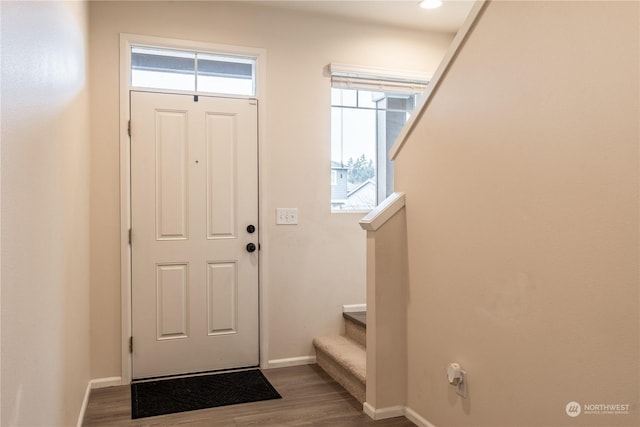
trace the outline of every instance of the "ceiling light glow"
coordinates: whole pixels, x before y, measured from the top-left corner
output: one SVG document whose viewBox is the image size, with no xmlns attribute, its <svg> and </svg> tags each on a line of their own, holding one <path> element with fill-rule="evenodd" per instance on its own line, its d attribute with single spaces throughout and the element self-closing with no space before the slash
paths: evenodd
<svg viewBox="0 0 640 427">
<path fill-rule="evenodd" d="M 419 4 L 420 7 L 426 9 L 433 9 L 438 8 L 443 5 L 441 0 L 422 0 Z"/>
</svg>

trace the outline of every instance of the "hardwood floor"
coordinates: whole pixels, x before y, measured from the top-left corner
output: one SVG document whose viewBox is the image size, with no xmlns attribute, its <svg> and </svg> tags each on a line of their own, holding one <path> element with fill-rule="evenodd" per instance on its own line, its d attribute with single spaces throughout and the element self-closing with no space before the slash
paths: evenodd
<svg viewBox="0 0 640 427">
<path fill-rule="evenodd" d="M 273 427 L 278 426 L 342 426 L 346 427 L 367 426 L 392 427 L 413 427 L 413 423 L 403 417 L 374 421 L 362 412 L 362 406 L 337 383 L 315 365 L 263 370 L 265 375 L 282 396 L 282 399 L 258 402 L 131 420 L 130 386 L 121 386 L 92 390 L 84 420 L 84 426 L 185 426 L 239 427 L 246 426 Z"/>
</svg>

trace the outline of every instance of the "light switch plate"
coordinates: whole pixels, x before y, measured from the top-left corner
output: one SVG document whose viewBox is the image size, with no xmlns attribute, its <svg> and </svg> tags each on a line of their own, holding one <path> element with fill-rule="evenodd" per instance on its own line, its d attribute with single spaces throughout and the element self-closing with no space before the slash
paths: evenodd
<svg viewBox="0 0 640 427">
<path fill-rule="evenodd" d="M 276 208 L 276 225 L 298 225 L 298 208 Z"/>
</svg>

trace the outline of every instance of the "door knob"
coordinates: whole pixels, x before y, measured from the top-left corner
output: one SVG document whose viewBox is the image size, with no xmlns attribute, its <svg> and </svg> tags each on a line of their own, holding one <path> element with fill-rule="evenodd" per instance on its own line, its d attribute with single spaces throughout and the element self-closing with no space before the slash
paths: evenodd
<svg viewBox="0 0 640 427">
<path fill-rule="evenodd" d="M 251 253 L 252 251 L 253 253 L 256 249 L 256 245 L 254 243 L 250 243 L 246 245 L 246 250 Z"/>
<path fill-rule="evenodd" d="M 253 233 L 255 232 L 255 226 L 253 225 L 248 225 L 246 229 L 248 233 L 252 234 Z"/>
</svg>

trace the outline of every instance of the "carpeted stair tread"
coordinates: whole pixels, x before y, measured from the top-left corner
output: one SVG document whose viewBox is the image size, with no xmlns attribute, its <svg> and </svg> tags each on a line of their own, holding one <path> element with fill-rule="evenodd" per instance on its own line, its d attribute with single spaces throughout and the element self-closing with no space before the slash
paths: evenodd
<svg viewBox="0 0 640 427">
<path fill-rule="evenodd" d="M 362 311 L 358 312 L 344 312 L 343 314 L 343 318 L 356 324 L 364 328 L 366 328 L 366 311 Z"/>
<path fill-rule="evenodd" d="M 315 338 L 313 342 L 316 348 L 322 351 L 334 360 L 346 370 L 352 374 L 362 384 L 366 383 L 366 348 L 347 337 L 341 336 L 328 336 Z"/>
</svg>

